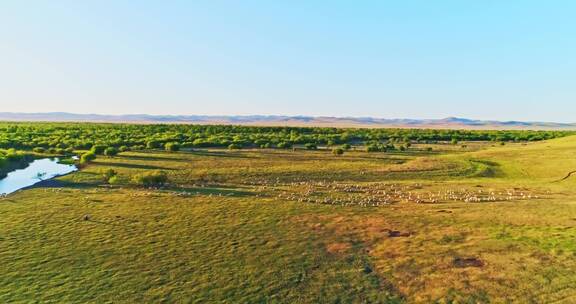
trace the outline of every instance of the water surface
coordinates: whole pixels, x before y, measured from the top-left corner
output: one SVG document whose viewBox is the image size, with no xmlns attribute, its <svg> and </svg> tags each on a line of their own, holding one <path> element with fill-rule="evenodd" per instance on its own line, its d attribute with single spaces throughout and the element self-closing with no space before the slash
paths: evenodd
<svg viewBox="0 0 576 304">
<path fill-rule="evenodd" d="M 26 187 L 28 187 L 44 180 L 50 179 L 55 177 L 77 171 L 76 166 L 63 164 L 58 163 L 59 159 L 55 158 L 50 159 L 46 158 L 47 159 L 41 159 L 35 160 L 29 164 L 29 166 L 23 169 L 19 169 L 9 173 L 4 179 L 0 180 L 0 194 L 9 194 Z"/>
</svg>

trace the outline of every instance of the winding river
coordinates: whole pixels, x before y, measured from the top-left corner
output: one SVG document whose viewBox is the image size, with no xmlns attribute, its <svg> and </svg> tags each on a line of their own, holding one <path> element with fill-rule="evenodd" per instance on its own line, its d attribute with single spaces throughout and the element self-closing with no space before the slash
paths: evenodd
<svg viewBox="0 0 576 304">
<path fill-rule="evenodd" d="M 10 172 L 4 179 L 0 180 L 0 195 L 10 194 L 16 191 L 33 185 L 42 181 L 73 172 L 78 170 L 76 166 L 59 163 L 59 158 L 46 158 L 44 159 L 37 159 L 30 163 L 28 167 Z"/>
</svg>

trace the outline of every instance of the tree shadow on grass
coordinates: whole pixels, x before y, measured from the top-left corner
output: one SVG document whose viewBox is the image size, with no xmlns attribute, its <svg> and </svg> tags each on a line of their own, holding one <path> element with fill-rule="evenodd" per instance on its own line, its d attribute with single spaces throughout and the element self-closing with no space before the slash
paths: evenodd
<svg viewBox="0 0 576 304">
<path fill-rule="evenodd" d="M 235 158 L 256 158 L 253 156 L 246 155 L 239 151 L 232 152 L 222 151 L 218 151 L 198 150 L 194 150 L 189 153 L 196 155 L 214 157 Z"/>
<path fill-rule="evenodd" d="M 23 190 L 37 188 L 62 188 L 83 189 L 87 189 L 99 187 L 99 183 L 89 182 L 75 182 L 67 180 L 53 179 L 49 180 L 45 180 L 38 183 L 29 187 L 24 188 L 20 190 Z"/>
<path fill-rule="evenodd" d="M 99 161 L 92 164 L 97 166 L 112 167 L 118 167 L 132 169 L 136 169 L 157 170 L 166 170 L 170 171 L 173 170 L 177 170 L 177 169 L 159 166 L 149 165 L 133 164 L 121 163 L 105 162 Z"/>
<path fill-rule="evenodd" d="M 223 149 L 219 150 L 197 149 L 186 149 L 178 152 L 153 151 L 136 151 L 137 155 L 133 153 L 129 154 L 120 154 L 114 157 L 119 158 L 123 158 L 135 160 L 154 161 L 163 161 L 186 162 L 190 162 L 191 160 L 179 156 L 179 154 L 189 155 L 210 156 L 215 157 L 238 158 L 256 158 L 253 156 L 247 155 L 243 152 L 252 152 L 248 150 L 241 150 L 231 151 Z M 162 154 L 167 155 L 174 156 L 172 157 L 166 156 L 162 156 Z"/>
<path fill-rule="evenodd" d="M 150 152 L 146 152 L 138 151 L 137 153 L 142 155 L 129 155 L 121 154 L 114 157 L 117 158 L 121 158 L 133 160 L 152 161 L 164 161 L 183 162 L 188 162 L 188 160 L 180 158 L 159 156 L 155 154 L 153 155 L 144 155 L 147 154 L 153 154 Z"/>
</svg>

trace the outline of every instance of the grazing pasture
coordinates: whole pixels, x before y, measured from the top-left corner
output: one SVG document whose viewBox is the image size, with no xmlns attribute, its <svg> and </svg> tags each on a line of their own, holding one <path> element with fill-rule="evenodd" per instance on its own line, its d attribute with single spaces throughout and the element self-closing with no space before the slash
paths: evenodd
<svg viewBox="0 0 576 304">
<path fill-rule="evenodd" d="M 162 139 L 149 145 L 138 139 L 141 149 L 118 142 L 117 153 L 102 154 L 111 143 L 95 143 L 103 146 L 97 157 L 83 163 L 81 170 L 0 199 L 0 303 L 52 302 L 95 303 L 183 302 L 368 303 L 531 303 L 575 301 L 576 263 L 576 177 L 565 177 L 576 168 L 576 137 L 563 137 L 539 142 L 509 141 L 505 146 L 491 141 L 459 142 L 456 146 L 451 140 L 425 143 L 401 140 L 405 149 L 368 152 L 363 143 L 353 143 L 340 155 L 318 143 L 316 148 L 272 149 L 242 145 L 242 149 L 190 146 L 171 137 L 168 149 Z M 74 134 L 76 125 L 50 126 L 56 134 Z M 94 146 L 72 147 L 66 144 L 55 149 L 72 149 L 72 153 L 83 154 Z M 387 140 L 380 145 L 398 144 Z M 48 126 L 31 124 L 35 129 Z M 32 152 L 37 156 L 48 151 Z"/>
</svg>

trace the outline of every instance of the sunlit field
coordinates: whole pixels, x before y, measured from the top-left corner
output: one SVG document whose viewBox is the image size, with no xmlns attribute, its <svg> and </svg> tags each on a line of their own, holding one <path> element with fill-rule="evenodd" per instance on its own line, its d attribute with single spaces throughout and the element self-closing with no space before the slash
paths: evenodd
<svg viewBox="0 0 576 304">
<path fill-rule="evenodd" d="M 576 168 L 576 136 L 538 142 L 458 142 L 416 143 L 402 150 L 369 153 L 357 145 L 338 155 L 328 148 L 259 149 L 185 148 L 175 152 L 156 149 L 123 152 L 110 156 L 100 155 L 93 161 L 83 164 L 81 170 L 0 199 L 0 303 L 139 303 L 143 302 L 312 303 L 543 303 L 576 301 L 576 244 L 576 178 L 567 175 Z M 142 172 L 166 171 L 169 182 L 162 187 L 141 187 L 132 178 Z M 112 184 L 102 174 L 112 168 L 118 177 Z"/>
</svg>

